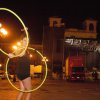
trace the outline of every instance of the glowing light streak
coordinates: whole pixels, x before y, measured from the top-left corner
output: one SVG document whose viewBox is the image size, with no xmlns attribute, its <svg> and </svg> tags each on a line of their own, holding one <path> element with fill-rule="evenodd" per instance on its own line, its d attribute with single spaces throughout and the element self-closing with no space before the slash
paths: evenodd
<svg viewBox="0 0 100 100">
<path fill-rule="evenodd" d="M 19 55 L 24 53 L 26 50 L 28 46 L 29 41 L 28 32 L 26 27 L 24 23 L 20 17 L 13 11 L 9 9 L 5 8 L 0 8 L 0 10 L 5 11 L 6 11 L 12 14 L 19 20 L 23 27 L 24 28 L 27 40 L 27 43 L 24 50 L 18 55 L 14 56 L 15 57 L 19 56 Z M 7 55 L 9 54 L 4 51 L 5 50 L 0 49 L 0 51 L 6 55 Z"/>
</svg>

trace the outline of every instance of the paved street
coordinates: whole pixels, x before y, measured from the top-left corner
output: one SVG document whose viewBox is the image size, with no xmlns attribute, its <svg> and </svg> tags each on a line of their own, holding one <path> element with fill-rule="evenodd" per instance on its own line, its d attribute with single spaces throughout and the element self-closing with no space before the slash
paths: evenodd
<svg viewBox="0 0 100 100">
<path fill-rule="evenodd" d="M 100 100 L 100 82 L 96 83 L 98 82 L 69 82 L 62 80 L 46 80 L 46 81 L 40 89 L 32 93 L 32 100 Z M 11 86 L 10 85 L 8 82 L 9 81 L 4 80 L 0 80 L 1 81 L 0 84 L 0 100 L 16 100 L 16 97 L 18 93 L 18 91 L 16 90 Z M 24 98 L 23 96 L 23 100 L 25 100 Z"/>
</svg>

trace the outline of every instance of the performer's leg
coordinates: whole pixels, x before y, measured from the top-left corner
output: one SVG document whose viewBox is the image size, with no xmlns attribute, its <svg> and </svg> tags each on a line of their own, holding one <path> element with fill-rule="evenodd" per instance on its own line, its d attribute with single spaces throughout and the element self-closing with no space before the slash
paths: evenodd
<svg viewBox="0 0 100 100">
<path fill-rule="evenodd" d="M 23 84 L 22 81 L 19 80 L 20 89 L 24 91 L 25 89 Z M 20 92 L 18 95 L 17 100 L 21 100 L 22 96 L 23 96 L 23 92 Z"/>
<path fill-rule="evenodd" d="M 31 77 L 27 77 L 29 78 L 24 79 L 23 82 L 25 89 L 30 90 L 32 89 Z M 30 100 L 31 98 L 31 92 L 29 92 L 28 94 L 27 92 L 26 100 Z"/>
</svg>

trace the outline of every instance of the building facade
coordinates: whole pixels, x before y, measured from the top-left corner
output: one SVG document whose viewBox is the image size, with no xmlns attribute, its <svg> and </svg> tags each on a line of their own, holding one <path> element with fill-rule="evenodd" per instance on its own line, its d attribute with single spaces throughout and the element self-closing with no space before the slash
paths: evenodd
<svg viewBox="0 0 100 100">
<path fill-rule="evenodd" d="M 64 23 L 62 18 L 56 17 L 50 17 L 49 20 L 49 25 L 45 25 L 43 28 L 43 55 L 44 55 L 49 59 L 48 66 L 48 67 L 52 73 L 53 72 L 62 73 L 65 66 L 65 62 L 67 57 L 71 55 L 77 56 L 79 55 L 83 55 L 85 58 L 85 65 L 86 67 L 99 66 L 99 62 L 97 65 L 98 57 L 98 52 L 95 52 L 98 45 L 96 28 L 97 28 L 97 21 L 92 19 L 88 19 L 83 22 L 83 26 L 82 29 L 70 28 L 66 28 L 65 23 Z"/>
</svg>

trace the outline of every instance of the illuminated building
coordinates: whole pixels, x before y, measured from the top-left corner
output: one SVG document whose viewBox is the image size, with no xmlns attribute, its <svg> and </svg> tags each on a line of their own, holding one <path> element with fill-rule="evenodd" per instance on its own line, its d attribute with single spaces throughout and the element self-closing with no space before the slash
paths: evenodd
<svg viewBox="0 0 100 100">
<path fill-rule="evenodd" d="M 65 24 L 65 22 L 63 22 L 63 19 L 58 17 L 50 17 L 49 20 L 49 25 L 44 25 L 43 28 L 43 54 L 46 55 L 49 60 L 48 65 L 48 66 L 52 72 L 58 71 L 58 73 L 62 73 L 63 68 L 65 65 L 65 61 L 68 56 L 72 55 L 76 56 L 80 55 L 84 55 L 85 57 L 86 62 L 85 63 L 86 66 L 90 66 L 93 67 L 92 65 L 98 66 L 99 64 L 100 63 L 96 64 L 98 62 L 96 62 L 99 56 L 97 56 L 98 53 L 96 49 L 97 48 L 99 44 L 97 40 L 97 31 L 96 33 L 97 25 L 97 21 L 92 19 L 86 19 L 83 23 L 82 29 L 71 28 L 67 28 Z"/>
</svg>

